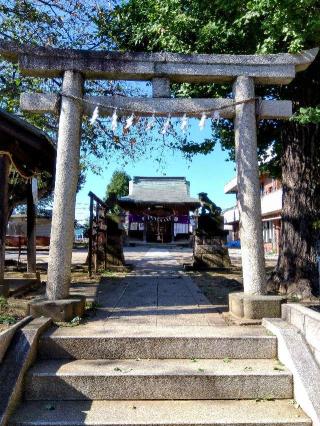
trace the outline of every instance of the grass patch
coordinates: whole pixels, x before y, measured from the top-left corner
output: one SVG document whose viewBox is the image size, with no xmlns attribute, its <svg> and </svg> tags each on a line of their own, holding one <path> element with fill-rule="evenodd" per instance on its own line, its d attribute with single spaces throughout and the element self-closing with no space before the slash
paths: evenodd
<svg viewBox="0 0 320 426">
<path fill-rule="evenodd" d="M 56 325 L 60 327 L 75 327 L 80 325 L 83 321 L 83 319 L 82 318 L 77 316 L 78 317 L 74 317 L 71 321 L 67 322 L 55 322 Z"/>
<path fill-rule="evenodd" d="M 7 299 L 1 296 L 0 299 L 0 324 L 3 325 L 11 325 L 17 322 L 18 318 L 10 311 L 10 307 L 8 302 Z"/>
<path fill-rule="evenodd" d="M 8 305 L 8 303 L 7 299 L 2 296 L 0 296 L 0 312 L 5 309 L 7 309 Z"/>
<path fill-rule="evenodd" d="M 0 324 L 5 325 L 11 325 L 16 323 L 17 322 L 17 318 L 11 315 L 7 314 L 0 314 Z"/>
</svg>

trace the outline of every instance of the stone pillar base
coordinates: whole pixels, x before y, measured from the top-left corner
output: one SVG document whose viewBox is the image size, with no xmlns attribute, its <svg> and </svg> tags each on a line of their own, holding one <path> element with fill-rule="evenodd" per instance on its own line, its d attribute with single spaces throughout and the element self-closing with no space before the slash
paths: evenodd
<svg viewBox="0 0 320 426">
<path fill-rule="evenodd" d="M 285 302 L 285 298 L 281 296 L 257 295 L 253 295 L 247 294 L 243 293 L 233 293 L 229 294 L 229 311 L 231 314 L 239 319 L 252 320 L 261 320 L 264 318 L 281 318 L 281 305 Z"/>
<path fill-rule="evenodd" d="M 54 321 L 59 322 L 67 322 L 71 320 L 76 317 L 82 317 L 85 311 L 85 304 L 86 298 L 81 295 L 68 296 L 70 297 L 68 299 L 50 300 L 44 298 L 32 301 L 29 305 L 29 315 L 36 317 L 44 316 L 50 318 Z"/>
</svg>

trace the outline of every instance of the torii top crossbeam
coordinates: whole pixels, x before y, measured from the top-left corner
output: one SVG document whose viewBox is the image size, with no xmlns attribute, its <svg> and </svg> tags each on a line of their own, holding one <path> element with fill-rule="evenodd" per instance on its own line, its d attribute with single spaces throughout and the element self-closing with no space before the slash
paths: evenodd
<svg viewBox="0 0 320 426">
<path fill-rule="evenodd" d="M 289 84 L 295 76 L 296 72 L 306 69 L 313 60 L 318 52 L 317 48 L 306 51 L 299 54 L 292 54 L 286 53 L 262 55 L 195 54 L 161 53 L 140 53 L 78 50 L 68 49 L 59 49 L 47 47 L 35 47 L 20 45 L 12 42 L 0 41 L 0 55 L 11 61 L 19 63 L 20 71 L 25 75 L 41 77 L 56 77 L 61 76 L 65 70 L 72 70 L 80 72 L 86 79 L 127 80 L 150 80 L 157 77 L 167 78 L 174 82 L 230 82 L 239 75 L 254 77 L 257 84 Z"/>
<path fill-rule="evenodd" d="M 181 116 L 183 112 L 191 116 L 199 116 L 203 111 L 221 109 L 221 117 L 232 119 L 236 113 L 231 99 L 170 99 L 170 82 L 193 82 L 200 83 L 217 82 L 221 83 L 234 81 L 238 75 L 254 78 L 255 84 L 288 84 L 294 77 L 297 71 L 304 70 L 314 59 L 318 51 L 317 48 L 297 54 L 243 55 L 226 55 L 194 54 L 190 55 L 174 53 L 128 53 L 101 51 L 92 51 L 28 46 L 0 40 L 0 55 L 9 60 L 18 63 L 22 74 L 38 77 L 62 77 L 66 69 L 78 72 L 86 79 L 152 80 L 153 98 L 139 98 L 112 96 L 104 97 L 84 97 L 83 113 L 90 116 L 97 104 L 100 108 L 100 115 L 111 115 L 116 108 L 119 115 L 127 115 L 132 112 L 140 116 L 149 116 L 153 114 L 159 116 Z M 21 96 L 21 108 L 26 111 L 37 113 L 49 112 L 59 113 L 60 98 L 54 94 L 27 93 Z M 292 115 L 291 101 L 263 100 L 255 113 L 262 119 L 270 119 L 274 118 L 287 119 Z"/>
</svg>

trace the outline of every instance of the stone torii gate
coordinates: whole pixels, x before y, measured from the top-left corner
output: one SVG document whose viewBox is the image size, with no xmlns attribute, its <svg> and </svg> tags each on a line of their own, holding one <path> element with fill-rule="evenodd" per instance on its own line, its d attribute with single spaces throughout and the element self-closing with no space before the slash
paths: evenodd
<svg viewBox="0 0 320 426">
<path fill-rule="evenodd" d="M 258 169 L 256 119 L 288 119 L 292 114 L 292 101 L 265 100 L 257 101 L 255 94 L 255 85 L 275 85 L 288 84 L 294 79 L 296 72 L 305 70 L 315 58 L 318 48 L 296 54 L 244 55 L 225 55 L 158 53 L 127 53 L 100 51 L 71 50 L 24 46 L 2 41 L 0 45 L 0 55 L 7 60 L 18 62 L 21 73 L 27 76 L 50 78 L 63 77 L 62 94 L 25 93 L 21 97 L 21 109 L 36 113 L 60 113 L 58 139 L 56 175 L 48 271 L 47 298 L 61 307 L 64 303 L 68 306 L 70 278 L 76 191 L 79 166 L 80 139 L 82 114 L 91 115 L 99 103 L 100 115 L 110 116 L 116 108 L 118 115 L 156 116 L 177 117 L 185 113 L 189 116 L 199 117 L 203 112 L 220 110 L 220 117 L 234 119 L 238 193 L 244 292 L 230 299 L 231 311 L 237 315 L 249 317 L 272 315 L 279 313 L 281 298 L 266 296 L 266 281 L 263 244 Z M 140 80 L 152 82 L 153 96 L 149 98 L 83 96 L 84 79 L 119 80 Z M 170 97 L 170 82 L 209 83 L 233 83 L 234 99 L 175 99 Z"/>
</svg>

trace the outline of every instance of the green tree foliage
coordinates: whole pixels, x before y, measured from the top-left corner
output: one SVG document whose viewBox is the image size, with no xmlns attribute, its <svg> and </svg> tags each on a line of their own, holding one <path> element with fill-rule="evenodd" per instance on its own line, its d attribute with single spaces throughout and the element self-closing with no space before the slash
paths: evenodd
<svg viewBox="0 0 320 426">
<path fill-rule="evenodd" d="M 117 47 L 138 50 L 161 51 L 166 50 L 190 53 L 257 53 L 277 52 L 284 48 L 290 52 L 297 52 L 307 47 L 313 47 L 320 38 L 319 21 L 319 4 L 317 0 L 234 0 L 227 2 L 220 0 L 130 0 L 121 2 L 112 9 L 102 8 L 97 18 L 101 34 L 106 35 L 115 42 Z"/>
<path fill-rule="evenodd" d="M 125 172 L 120 170 L 116 170 L 112 175 L 111 179 L 106 189 L 106 199 L 110 197 L 111 194 L 115 194 L 118 197 L 124 196 L 128 195 L 129 191 L 129 182 L 132 178 Z"/>
<path fill-rule="evenodd" d="M 86 39 L 88 48 L 95 47 L 97 40 L 90 31 L 92 37 L 88 37 L 91 18 L 90 13 L 92 9 L 84 7 L 84 3 L 73 0 L 67 2 L 39 0 L 32 1 L 24 0 L 9 0 L 0 4 L 0 37 L 6 40 L 34 45 L 41 45 L 66 47 L 71 45 L 79 47 Z M 20 94 L 24 92 L 55 91 L 59 90 L 61 83 L 60 79 L 54 80 L 31 78 L 20 75 L 17 65 L 0 60 L 0 106 L 9 112 L 17 114 L 49 134 L 55 142 L 57 133 L 57 118 L 48 114 L 42 115 L 24 114 L 20 111 L 19 104 Z M 26 187 L 25 182 L 13 172 L 10 176 L 9 194 L 10 212 L 18 205 L 25 202 Z M 39 185 L 39 197 L 45 197 L 45 207 L 49 207 L 51 201 L 50 193 L 53 188 L 53 177 L 43 173 L 38 177 Z M 88 162 L 82 161 L 81 174 L 79 178 L 79 185 L 83 184 L 85 171 L 88 166 Z M 90 147 L 90 138 L 86 137 L 85 145 Z M 85 135 L 89 134 L 85 130 Z"/>
<path fill-rule="evenodd" d="M 120 3 L 112 10 L 101 10 L 97 20 L 101 34 L 113 39 L 118 49 L 141 51 L 171 51 L 189 53 L 228 53 L 241 54 L 290 52 L 294 53 L 320 45 L 320 6 L 318 0 L 186 0 L 128 0 Z M 272 150 L 273 159 L 262 167 L 274 174 L 281 175 L 283 180 L 283 222 L 281 240 L 281 250 L 275 277 L 287 285 L 302 278 L 310 279 L 315 289 L 318 285 L 318 276 L 316 260 L 316 245 L 319 235 L 315 230 L 320 210 L 320 181 L 319 170 L 320 150 L 318 141 L 320 137 L 319 119 L 320 91 L 319 56 L 311 67 L 287 86 L 257 87 L 258 96 L 279 99 L 293 99 L 295 118 L 286 124 L 273 120 L 258 122 L 258 152 L 261 159 L 266 159 Z M 172 86 L 176 96 L 227 96 L 231 94 L 231 86 L 182 84 Z M 223 148 L 227 150 L 234 159 L 233 124 L 225 119 L 221 121 L 213 126 L 212 149 L 216 141 L 221 141 Z M 193 143 L 183 148 L 196 153 L 197 148 Z"/>
<path fill-rule="evenodd" d="M 101 34 L 113 40 L 118 49 L 140 51 L 170 51 L 184 53 L 219 53 L 242 54 L 290 52 L 294 53 L 304 49 L 320 45 L 320 8 L 318 0 L 252 0 L 248 1 L 238 0 L 229 1 L 219 0 L 130 0 L 121 2 L 112 9 L 101 9 L 97 21 Z M 176 96 L 199 96 L 230 95 L 231 87 L 223 85 L 203 85 L 181 84 L 172 86 Z M 280 125 L 274 121 L 260 123 L 259 152 L 262 159 L 270 144 L 278 141 Z M 234 158 L 232 124 L 226 120 L 220 120 L 218 132 L 210 142 L 215 142 L 222 139 L 223 146 L 230 151 L 231 158 Z M 314 108 L 319 103 L 316 95 L 311 108 L 302 108 L 300 117 L 299 99 L 295 99 L 296 118 L 302 125 L 310 121 L 319 122 L 320 116 L 319 111 Z M 295 83 L 286 87 L 265 87 L 257 89 L 259 95 L 277 98 L 286 98 L 297 89 Z M 202 152 L 214 149 L 214 143 L 199 145 L 198 151 Z M 197 151 L 193 142 L 189 147 L 193 154 Z M 280 148 L 275 148 L 275 154 L 281 152 Z M 188 151 L 188 146 L 182 149 Z"/>
<path fill-rule="evenodd" d="M 110 181 L 106 189 L 106 194 L 105 199 L 110 206 L 109 214 L 110 213 L 117 216 L 121 214 L 122 210 L 117 203 L 117 199 L 123 196 L 128 195 L 129 191 L 129 182 L 131 178 L 125 171 L 117 170 L 113 172 L 113 173 Z"/>
</svg>

